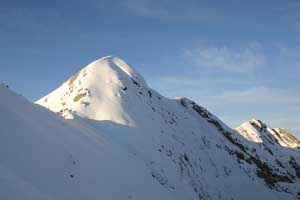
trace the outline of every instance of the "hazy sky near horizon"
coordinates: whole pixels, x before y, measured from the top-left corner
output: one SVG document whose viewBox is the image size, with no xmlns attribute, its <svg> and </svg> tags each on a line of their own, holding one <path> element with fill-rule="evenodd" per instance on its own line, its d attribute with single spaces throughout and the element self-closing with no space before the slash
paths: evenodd
<svg viewBox="0 0 300 200">
<path fill-rule="evenodd" d="M 12 89 L 33 101 L 53 90 L 75 72 L 90 62 L 106 55 L 116 55 L 124 59 L 143 75 L 150 86 L 168 97 L 186 96 L 206 107 L 227 123 L 233 127 L 251 118 L 258 118 L 275 127 L 286 127 L 300 137 L 300 0 L 274 0 L 254 1 L 239 0 L 217 1 L 188 0 L 184 1 L 158 0 L 75 0 L 71 1 L 17 0 L 0 0 L 0 81 L 9 84 Z"/>
</svg>

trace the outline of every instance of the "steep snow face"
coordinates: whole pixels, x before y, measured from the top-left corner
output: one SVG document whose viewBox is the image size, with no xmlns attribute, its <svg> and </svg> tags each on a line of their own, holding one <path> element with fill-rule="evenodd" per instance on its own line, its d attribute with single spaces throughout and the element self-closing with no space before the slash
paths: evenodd
<svg viewBox="0 0 300 200">
<path fill-rule="evenodd" d="M 80 116 L 96 120 L 110 120 L 120 124 L 133 126 L 135 122 L 130 116 L 128 112 L 128 104 L 135 102 L 137 97 L 136 94 L 141 94 L 146 92 L 149 90 L 143 78 L 129 66 L 126 62 L 119 58 L 112 56 L 108 56 L 93 62 L 85 67 L 65 82 L 57 89 L 37 102 L 55 112 L 59 113 L 66 118 L 73 118 L 73 114 L 75 113 Z"/>
<path fill-rule="evenodd" d="M 258 143 L 266 143 L 275 145 L 273 144 L 279 145 L 284 147 L 295 148 L 300 147 L 300 142 L 290 133 L 286 130 L 282 128 L 278 128 L 274 129 L 268 126 L 264 123 L 262 121 L 255 119 L 253 119 L 249 121 L 244 123 L 240 126 L 236 128 L 237 131 L 246 138 L 250 141 L 252 141 Z"/>
</svg>

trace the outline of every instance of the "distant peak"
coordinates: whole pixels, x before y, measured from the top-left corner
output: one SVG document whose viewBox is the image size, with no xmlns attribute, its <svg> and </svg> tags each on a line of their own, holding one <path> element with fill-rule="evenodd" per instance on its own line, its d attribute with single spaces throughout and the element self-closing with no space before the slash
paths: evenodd
<svg viewBox="0 0 300 200">
<path fill-rule="evenodd" d="M 296 147 L 300 147 L 300 142 L 287 130 L 283 128 L 276 128 L 274 129 L 266 124 L 260 120 L 254 118 L 250 120 L 237 127 L 236 130 L 247 139 L 251 141 L 254 141 L 258 143 L 268 143 L 273 145 L 277 143 L 281 146 L 294 148 Z"/>
</svg>

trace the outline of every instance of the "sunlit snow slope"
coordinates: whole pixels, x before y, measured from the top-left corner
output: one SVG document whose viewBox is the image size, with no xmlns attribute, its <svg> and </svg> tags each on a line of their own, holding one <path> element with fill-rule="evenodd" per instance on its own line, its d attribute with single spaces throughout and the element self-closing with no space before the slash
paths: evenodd
<svg viewBox="0 0 300 200">
<path fill-rule="evenodd" d="M 133 121 L 131 113 L 133 108 L 128 106 L 139 102 L 136 93 L 137 91 L 140 96 L 143 93 L 152 92 L 148 88 L 142 77 L 129 66 L 129 65 L 119 58 L 110 56 L 95 61 L 88 65 L 65 82 L 56 90 L 40 100 L 36 103 L 43 105 L 56 112 L 62 113 L 63 116 L 71 117 L 70 112 L 75 113 L 83 117 L 96 120 L 109 120 L 126 125 L 132 125 L 136 122 Z"/>
</svg>

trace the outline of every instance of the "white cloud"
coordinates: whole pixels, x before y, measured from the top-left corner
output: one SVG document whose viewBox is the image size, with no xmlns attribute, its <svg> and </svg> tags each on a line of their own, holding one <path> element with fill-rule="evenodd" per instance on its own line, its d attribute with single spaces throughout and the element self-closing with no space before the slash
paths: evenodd
<svg viewBox="0 0 300 200">
<path fill-rule="evenodd" d="M 195 48 L 186 50 L 184 54 L 187 59 L 194 63 L 195 66 L 201 68 L 209 68 L 213 70 L 222 70 L 231 72 L 244 73 L 252 73 L 261 68 L 266 66 L 268 62 L 267 56 L 261 52 L 261 46 L 257 43 L 252 43 L 243 48 L 235 49 L 224 46 L 201 45 Z"/>
<path fill-rule="evenodd" d="M 241 103 L 245 105 L 253 104 L 268 105 L 272 104 L 272 105 L 276 104 L 281 105 L 279 104 L 292 106 L 297 105 L 300 107 L 300 96 L 288 93 L 282 90 L 276 89 L 272 89 L 267 87 L 261 86 L 257 87 L 256 87 L 244 90 L 236 91 L 227 91 L 223 93 L 223 94 L 219 96 L 220 100 L 236 103 Z"/>
<path fill-rule="evenodd" d="M 212 79 L 211 77 L 192 77 L 181 75 L 183 76 L 176 76 L 154 77 L 149 77 L 149 85 L 150 85 L 163 94 L 169 97 L 174 97 L 183 96 L 197 100 L 201 100 L 205 96 L 212 96 L 213 92 L 217 92 L 221 90 L 220 85 L 224 85 L 228 86 L 233 85 L 241 85 L 246 84 L 242 81 L 237 79 L 233 79 L 224 77 L 220 77 L 216 79 Z"/>
</svg>

